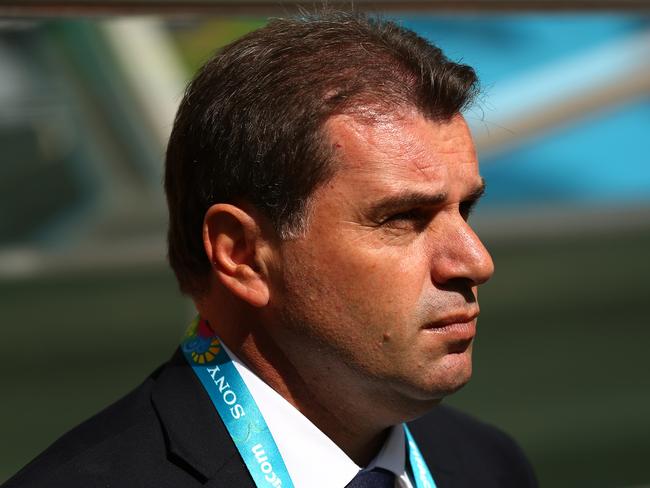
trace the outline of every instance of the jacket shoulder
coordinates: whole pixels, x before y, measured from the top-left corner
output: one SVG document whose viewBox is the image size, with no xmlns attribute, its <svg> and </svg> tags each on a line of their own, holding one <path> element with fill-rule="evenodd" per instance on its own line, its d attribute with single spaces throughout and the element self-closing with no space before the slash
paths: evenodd
<svg viewBox="0 0 650 488">
<path fill-rule="evenodd" d="M 35 486 L 98 487 L 117 486 L 116 479 L 129 479 L 133 486 L 171 486 L 168 481 L 183 482 L 178 477 L 183 471 L 177 469 L 171 477 L 161 474 L 172 466 L 166 459 L 165 439 L 155 412 L 151 404 L 151 392 L 154 382 L 155 373 L 140 386 L 118 401 L 66 433 L 3 485 L 6 488 L 30 487 Z M 187 487 L 189 480 L 184 480 Z"/>
<path fill-rule="evenodd" d="M 512 487 L 514 488 L 537 487 L 537 483 L 532 467 L 522 450 L 510 436 L 495 427 L 480 421 L 456 409 L 442 405 L 437 407 L 428 414 L 410 423 L 409 426 L 423 455 L 431 467 L 435 479 L 438 470 L 438 478 L 454 478 L 454 486 Z M 445 483 L 439 483 L 439 488 L 444 488 Z M 462 479 L 464 483 L 457 483 Z"/>
</svg>

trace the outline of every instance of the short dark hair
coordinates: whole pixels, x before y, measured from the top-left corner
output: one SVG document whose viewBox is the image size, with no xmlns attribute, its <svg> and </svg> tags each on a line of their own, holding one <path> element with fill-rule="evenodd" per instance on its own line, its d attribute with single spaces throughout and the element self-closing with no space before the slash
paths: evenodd
<svg viewBox="0 0 650 488">
<path fill-rule="evenodd" d="M 219 50 L 200 70 L 188 86 L 176 116 L 166 155 L 165 187 L 170 215 L 168 236 L 169 260 L 183 292 L 195 295 L 205 290 L 210 267 L 202 242 L 202 223 L 207 210 L 212 204 L 246 200 L 269 218 L 281 237 L 286 238 L 300 230 L 311 193 L 335 173 L 335 164 L 321 127 L 328 118 L 339 113 L 355 113 L 361 107 L 375 107 L 385 114 L 412 107 L 431 120 L 448 120 L 471 103 L 478 89 L 477 78 L 472 68 L 449 61 L 440 49 L 397 23 L 356 13 L 326 12 L 289 19 L 276 19 Z"/>
</svg>

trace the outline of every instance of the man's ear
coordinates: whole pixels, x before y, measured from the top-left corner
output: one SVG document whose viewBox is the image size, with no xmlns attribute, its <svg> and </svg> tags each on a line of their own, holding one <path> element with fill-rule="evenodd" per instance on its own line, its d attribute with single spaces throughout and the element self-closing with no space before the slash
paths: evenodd
<svg viewBox="0 0 650 488">
<path fill-rule="evenodd" d="M 260 219 L 264 218 L 256 212 L 250 212 L 234 205 L 221 203 L 210 206 L 205 215 L 203 225 L 203 237 L 206 254 L 211 263 L 213 272 L 219 281 L 235 296 L 255 307 L 262 307 L 268 304 L 270 294 L 267 267 L 263 259 L 266 242 L 263 237 Z"/>
</svg>

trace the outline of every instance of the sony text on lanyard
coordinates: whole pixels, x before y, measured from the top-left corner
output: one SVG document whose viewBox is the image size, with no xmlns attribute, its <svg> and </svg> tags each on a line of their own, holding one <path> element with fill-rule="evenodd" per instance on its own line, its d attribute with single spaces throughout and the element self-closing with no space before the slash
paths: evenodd
<svg viewBox="0 0 650 488">
<path fill-rule="evenodd" d="M 239 452 L 257 487 L 290 488 L 294 486 L 276 443 L 255 401 L 236 368 L 207 321 L 197 317 L 189 327 L 181 347 L 184 356 L 203 386 Z M 436 485 L 416 444 L 408 428 L 404 425 L 412 474 L 417 488 L 436 488 Z"/>
</svg>

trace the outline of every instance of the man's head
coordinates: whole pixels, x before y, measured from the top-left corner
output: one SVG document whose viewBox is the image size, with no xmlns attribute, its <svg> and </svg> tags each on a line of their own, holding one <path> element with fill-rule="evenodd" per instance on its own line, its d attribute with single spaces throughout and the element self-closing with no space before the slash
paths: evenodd
<svg viewBox="0 0 650 488">
<path fill-rule="evenodd" d="M 293 20 L 277 20 L 224 48 L 202 69 L 190 85 L 178 113 L 168 149 L 166 183 L 170 214 L 170 260 L 183 290 L 206 303 L 221 296 L 234 297 L 239 310 L 247 310 L 233 320 L 256 335 L 254 346 L 261 350 L 261 360 L 285 364 L 280 376 L 294 374 L 307 385 L 321 385 L 309 393 L 325 404 L 334 384 L 351 394 L 349 402 L 387 401 L 384 419 L 387 423 L 402 415 L 421 413 L 423 407 L 464 385 L 471 373 L 471 347 L 478 308 L 475 288 L 491 276 L 493 269 L 489 255 L 467 223 L 467 215 L 483 189 L 472 140 L 461 113 L 476 91 L 476 76 L 471 68 L 448 61 L 438 49 L 398 25 L 345 14 Z M 214 311 L 217 321 L 229 312 L 223 309 Z"/>
<path fill-rule="evenodd" d="M 204 214 L 212 204 L 245 199 L 269 218 L 282 237 L 289 237 L 303 230 L 310 197 L 314 190 L 332 177 L 337 168 L 331 146 L 324 136 L 324 124 L 335 114 L 350 114 L 366 120 L 412 108 L 433 121 L 447 121 L 470 103 L 476 91 L 476 76 L 471 68 L 448 61 L 440 50 L 415 34 L 391 22 L 384 22 L 346 13 L 332 13 L 321 16 L 276 20 L 223 48 L 199 72 L 189 86 L 179 108 L 167 151 L 165 183 L 170 213 L 169 258 L 183 291 L 194 294 L 205 290 L 211 266 L 203 250 L 202 229 Z"/>
</svg>

